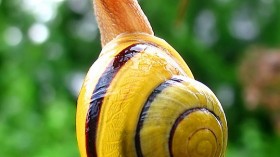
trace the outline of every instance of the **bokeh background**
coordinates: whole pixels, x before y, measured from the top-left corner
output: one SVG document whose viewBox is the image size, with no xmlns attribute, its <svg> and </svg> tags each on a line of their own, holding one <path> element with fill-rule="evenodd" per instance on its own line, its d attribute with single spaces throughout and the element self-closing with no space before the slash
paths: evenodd
<svg viewBox="0 0 280 157">
<path fill-rule="evenodd" d="M 0 0 L 0 157 L 79 157 L 76 141 L 75 132 L 75 120 L 76 100 L 85 74 L 98 55 L 101 49 L 98 30 L 93 13 L 91 0 Z M 164 39 L 180 52 L 192 70 L 196 79 L 204 83 L 210 87 L 221 101 L 227 117 L 229 130 L 229 140 L 226 157 L 275 157 L 280 155 L 280 35 L 280 0 L 188 0 L 177 1 L 171 0 L 141 0 L 140 4 L 151 22 L 156 35 Z"/>
</svg>

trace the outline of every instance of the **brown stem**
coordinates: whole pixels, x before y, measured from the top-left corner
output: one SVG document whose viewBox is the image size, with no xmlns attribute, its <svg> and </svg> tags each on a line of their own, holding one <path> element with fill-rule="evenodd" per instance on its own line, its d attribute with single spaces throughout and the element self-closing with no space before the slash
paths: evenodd
<svg viewBox="0 0 280 157">
<path fill-rule="evenodd" d="M 187 9 L 188 1 L 189 0 L 180 0 L 179 9 L 177 15 L 176 22 L 175 20 L 175 25 L 178 26 L 181 24 L 182 24 L 183 19 Z"/>
<path fill-rule="evenodd" d="M 153 31 L 147 18 L 141 9 L 137 1 L 138 0 L 93 0 L 95 13 L 99 29 L 100 29 L 102 46 L 106 45 L 109 42 L 117 36 L 122 33 L 134 33 L 138 32 L 147 33 L 153 35 Z"/>
</svg>

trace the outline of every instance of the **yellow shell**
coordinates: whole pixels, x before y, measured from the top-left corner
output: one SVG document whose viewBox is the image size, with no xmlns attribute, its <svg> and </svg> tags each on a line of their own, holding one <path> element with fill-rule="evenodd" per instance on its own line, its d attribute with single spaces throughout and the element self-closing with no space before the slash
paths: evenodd
<svg viewBox="0 0 280 157">
<path fill-rule="evenodd" d="M 126 157 L 142 156 L 147 157 L 202 157 L 206 156 L 213 157 L 217 157 L 224 156 L 227 142 L 227 125 L 224 113 L 219 102 L 213 93 L 204 85 L 194 79 L 191 72 L 186 64 L 177 52 L 163 40 L 153 36 L 143 33 L 134 33 L 130 34 L 122 34 L 107 44 L 103 49 L 100 56 L 90 69 L 86 77 L 78 99 L 77 118 L 77 135 L 80 152 L 82 157 L 93 157 L 97 156 L 106 157 L 115 157 L 119 156 Z"/>
</svg>

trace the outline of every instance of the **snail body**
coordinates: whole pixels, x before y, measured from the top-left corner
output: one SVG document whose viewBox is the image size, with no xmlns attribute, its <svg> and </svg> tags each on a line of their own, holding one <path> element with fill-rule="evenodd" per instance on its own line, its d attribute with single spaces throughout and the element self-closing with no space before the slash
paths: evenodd
<svg viewBox="0 0 280 157">
<path fill-rule="evenodd" d="M 107 40 L 110 36 L 103 36 L 102 43 L 104 46 L 99 57 L 91 67 L 86 77 L 79 96 L 76 120 L 78 142 L 81 155 L 83 157 L 112 156 L 110 157 L 123 156 L 132 157 L 137 156 L 142 157 L 157 156 L 166 157 L 170 156 L 179 157 L 187 156 L 191 157 L 202 156 L 215 156 L 219 157 L 224 155 L 227 141 L 227 126 L 225 116 L 221 106 L 218 100 L 212 92 L 204 85 L 195 80 L 188 66 L 177 52 L 168 44 L 163 40 L 152 35 L 150 30 L 147 32 L 138 31 L 116 33 L 116 36 L 108 42 Z M 104 1 L 96 0 L 95 6 Z"/>
</svg>

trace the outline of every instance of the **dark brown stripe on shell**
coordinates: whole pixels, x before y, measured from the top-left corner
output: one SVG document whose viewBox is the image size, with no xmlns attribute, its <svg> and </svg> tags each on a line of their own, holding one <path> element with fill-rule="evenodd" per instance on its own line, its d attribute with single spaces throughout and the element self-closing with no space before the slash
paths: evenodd
<svg viewBox="0 0 280 157">
<path fill-rule="evenodd" d="M 138 53 L 142 52 L 147 48 L 148 44 L 133 44 L 120 52 L 119 54 L 115 56 L 114 60 L 109 64 L 104 72 L 98 81 L 93 92 L 86 119 L 86 148 L 87 156 L 90 157 L 97 157 L 96 144 L 96 137 L 98 125 L 99 116 L 103 101 L 104 97 L 106 96 L 107 90 L 111 83 L 114 78 L 123 65 Z"/>
<path fill-rule="evenodd" d="M 136 130 L 135 141 L 136 152 L 138 157 L 143 157 L 143 154 L 141 148 L 141 144 L 140 133 L 143 126 L 145 120 L 147 116 L 147 113 L 152 103 L 157 96 L 159 94 L 166 88 L 176 83 L 179 83 L 183 81 L 183 80 L 174 76 L 174 77 L 162 83 L 151 93 L 143 107 L 141 112 L 139 118 Z"/>
</svg>

